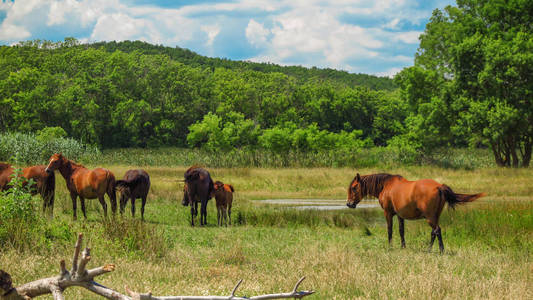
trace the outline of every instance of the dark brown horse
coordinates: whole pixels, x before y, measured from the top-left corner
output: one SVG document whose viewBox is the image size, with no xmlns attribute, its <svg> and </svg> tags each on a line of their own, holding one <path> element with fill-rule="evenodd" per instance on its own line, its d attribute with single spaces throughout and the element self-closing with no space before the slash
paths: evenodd
<svg viewBox="0 0 533 300">
<path fill-rule="evenodd" d="M 48 166 L 45 170 L 52 171 L 58 170 L 65 179 L 67 188 L 69 190 L 72 201 L 73 209 L 73 218 L 77 220 L 77 197 L 80 196 L 81 207 L 83 214 L 86 220 L 85 199 L 92 199 L 97 198 L 102 206 L 104 212 L 104 216 L 107 217 L 107 206 L 104 197 L 106 193 L 110 199 L 112 211 L 115 215 L 117 206 L 115 188 L 115 177 L 113 173 L 107 169 L 101 168 L 90 170 L 81 165 L 69 160 L 61 154 L 55 154 L 51 156 Z"/>
<path fill-rule="evenodd" d="M 24 168 L 21 175 L 27 180 L 31 179 L 35 182 L 30 189 L 33 195 L 39 193 L 43 200 L 43 214 L 48 210 L 50 217 L 53 216 L 53 209 L 55 190 L 55 174 L 52 172 L 45 172 L 46 167 L 43 165 L 37 165 Z M 0 191 L 4 191 L 10 188 L 9 183 L 15 170 L 10 164 L 0 163 Z"/>
<path fill-rule="evenodd" d="M 222 226 L 223 222 L 227 225 L 229 219 L 229 225 L 231 225 L 231 211 L 233 199 L 233 194 L 234 190 L 233 186 L 229 184 L 225 184 L 220 181 L 216 181 L 214 184 L 214 195 L 216 200 L 217 212 L 217 222 L 219 226 Z"/>
<path fill-rule="evenodd" d="M 182 203 L 183 206 L 191 205 L 191 226 L 194 226 L 194 219 L 197 215 L 197 207 L 199 201 L 201 205 L 200 212 L 200 219 L 201 225 L 207 224 L 207 208 L 208 200 L 212 198 L 212 194 L 214 190 L 214 184 L 208 171 L 201 167 L 193 166 L 188 169 L 184 174 L 184 180 L 185 184 L 184 189 L 184 197 Z"/>
<path fill-rule="evenodd" d="M 135 215 L 135 201 L 138 197 L 142 199 L 141 214 L 141 219 L 144 220 L 144 210 L 148 193 L 150 188 L 150 178 L 147 172 L 141 169 L 135 170 L 128 170 L 125 174 L 123 180 L 116 181 L 116 185 L 117 189 L 121 192 L 120 203 L 120 209 L 121 215 L 124 211 L 124 209 L 129 199 L 131 199 L 131 211 L 133 218 Z"/>
<path fill-rule="evenodd" d="M 428 250 L 430 252 L 436 236 L 438 237 L 441 254 L 444 250 L 439 221 L 440 215 L 446 202 L 452 209 L 457 204 L 462 204 L 473 201 L 485 195 L 484 193 L 474 194 L 460 194 L 453 192 L 451 188 L 444 184 L 440 184 L 432 179 L 425 179 L 414 181 L 409 181 L 399 175 L 383 174 L 376 174 L 360 176 L 358 172 L 350 184 L 348 190 L 348 195 L 347 206 L 354 209 L 363 197 L 370 196 L 378 198 L 380 204 L 383 209 L 387 223 L 389 245 L 391 242 L 392 236 L 393 216 L 397 215 L 399 222 L 399 230 L 402 248 L 405 248 L 404 229 L 404 219 L 418 219 L 425 218 L 432 229 L 431 234 L 431 239 Z"/>
</svg>

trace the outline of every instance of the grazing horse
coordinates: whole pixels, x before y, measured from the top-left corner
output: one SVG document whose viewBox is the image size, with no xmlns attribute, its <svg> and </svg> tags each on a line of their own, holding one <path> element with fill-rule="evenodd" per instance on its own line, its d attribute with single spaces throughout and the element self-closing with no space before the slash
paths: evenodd
<svg viewBox="0 0 533 300">
<path fill-rule="evenodd" d="M 113 173 L 107 169 L 102 168 L 98 168 L 91 170 L 66 158 L 61 154 L 56 153 L 51 156 L 46 171 L 53 171 L 58 170 L 65 179 L 67 188 L 69 190 L 72 201 L 73 209 L 73 219 L 77 220 L 77 197 L 80 196 L 81 207 L 83 214 L 86 220 L 85 198 L 90 199 L 98 198 L 104 212 L 104 216 L 107 217 L 107 206 L 104 197 L 106 193 L 110 199 L 111 209 L 115 215 L 117 206 L 115 188 L 115 177 Z"/>
<path fill-rule="evenodd" d="M 197 207 L 199 201 L 201 203 L 200 216 L 200 224 L 203 225 L 207 224 L 207 208 L 208 200 L 211 199 L 214 189 L 214 184 L 208 171 L 200 167 L 194 166 L 188 169 L 184 174 L 184 197 L 182 203 L 183 206 L 191 205 L 191 226 L 194 226 L 194 217 L 197 216 Z"/>
<path fill-rule="evenodd" d="M 456 204 L 462 204 L 473 201 L 485 195 L 484 193 L 472 194 L 460 194 L 453 192 L 451 188 L 444 184 L 440 184 L 432 179 L 425 179 L 414 181 L 409 181 L 399 175 L 383 174 L 374 174 L 361 176 L 358 172 L 350 184 L 348 190 L 348 195 L 347 206 L 354 209 L 364 196 L 370 196 L 378 198 L 380 204 L 383 209 L 387 223 L 389 245 L 391 242 L 392 236 L 393 216 L 397 215 L 399 222 L 399 231 L 401 239 L 401 246 L 405 249 L 404 228 L 404 219 L 418 219 L 425 218 L 432 229 L 431 234 L 431 239 L 428 251 L 431 251 L 435 238 L 438 236 L 440 252 L 444 252 L 444 247 L 441 234 L 441 229 L 439 225 L 439 218 L 446 201 L 450 207 L 454 208 Z"/>
<path fill-rule="evenodd" d="M 141 218 L 144 222 L 144 209 L 146 202 L 147 197 L 150 187 L 150 178 L 147 172 L 141 169 L 135 170 L 128 170 L 125 174 L 123 180 L 116 181 L 116 188 L 121 192 L 120 203 L 120 209 L 121 215 L 124 211 L 124 209 L 129 199 L 131 199 L 131 211 L 133 218 L 135 215 L 135 201 L 138 197 L 142 199 L 141 214 Z"/>
<path fill-rule="evenodd" d="M 216 200 L 217 212 L 217 222 L 219 226 L 222 226 L 223 221 L 227 225 L 229 218 L 229 225 L 231 225 L 231 211 L 233 199 L 233 194 L 234 190 L 233 185 L 225 184 L 217 180 L 214 184 L 214 195 Z"/>
<path fill-rule="evenodd" d="M 37 165 L 24 168 L 21 175 L 27 180 L 31 179 L 34 181 L 34 185 L 30 187 L 32 195 L 39 193 L 43 200 L 43 214 L 48 210 L 49 216 L 53 217 L 53 209 L 55 190 L 55 174 L 52 172 L 46 172 L 45 170 L 46 166 L 42 165 Z M 10 188 L 9 182 L 11 181 L 11 177 L 14 172 L 13 166 L 4 163 L 0 163 L 0 191 L 4 191 Z"/>
</svg>

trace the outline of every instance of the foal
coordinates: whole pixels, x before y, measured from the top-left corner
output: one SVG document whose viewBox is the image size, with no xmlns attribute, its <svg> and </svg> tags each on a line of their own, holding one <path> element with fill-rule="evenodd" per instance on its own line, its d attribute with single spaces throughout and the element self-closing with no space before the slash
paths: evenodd
<svg viewBox="0 0 533 300">
<path fill-rule="evenodd" d="M 232 185 L 222 183 L 221 181 L 216 181 L 214 184 L 214 195 L 216 200 L 217 212 L 217 221 L 219 226 L 222 226 L 223 220 L 226 226 L 229 219 L 229 225 L 231 225 L 231 211 L 233 199 L 233 195 L 234 189 Z"/>
</svg>

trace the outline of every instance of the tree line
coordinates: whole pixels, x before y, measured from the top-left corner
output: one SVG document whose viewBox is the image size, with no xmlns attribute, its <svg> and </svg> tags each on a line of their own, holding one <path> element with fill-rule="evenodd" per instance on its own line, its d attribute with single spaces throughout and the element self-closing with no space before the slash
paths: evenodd
<svg viewBox="0 0 533 300">
<path fill-rule="evenodd" d="M 496 163 L 501 166 L 529 166 L 533 143 L 533 75 L 533 3 L 529 1 L 512 1 L 504 5 L 497 1 L 458 0 L 457 5 L 435 10 L 422 35 L 414 66 L 406 68 L 395 76 L 394 80 L 325 69 L 281 66 L 203 57 L 185 49 L 164 47 L 140 42 L 106 42 L 83 44 L 72 38 L 57 42 L 35 40 L 0 48 L 0 131 L 34 132 L 49 127 L 61 127 L 68 135 L 83 142 L 106 148 L 121 147 L 192 146 L 216 151 L 237 148 L 259 148 L 281 153 L 289 151 L 319 151 L 339 148 L 352 151 L 365 147 L 379 146 L 396 147 L 414 155 L 448 147 L 487 147 L 491 149 Z"/>
</svg>

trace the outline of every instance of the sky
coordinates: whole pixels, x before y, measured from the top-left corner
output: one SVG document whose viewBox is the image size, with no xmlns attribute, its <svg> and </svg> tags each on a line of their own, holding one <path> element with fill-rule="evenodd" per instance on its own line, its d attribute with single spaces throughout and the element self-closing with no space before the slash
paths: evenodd
<svg viewBox="0 0 533 300">
<path fill-rule="evenodd" d="M 214 57 L 310 67 L 329 68 L 381 76 L 392 76 L 405 67 L 413 65 L 414 56 L 419 44 L 418 37 L 423 31 L 434 9 L 456 4 L 454 0 L 336 0 L 223 0 L 219 1 L 163 0 L 0 0 L 0 45 L 11 45 L 21 41 L 37 39 L 44 40 L 61 41 L 66 37 L 73 37 L 83 42 L 138 40 L 165 46 L 186 48 L 203 55 Z"/>
</svg>

